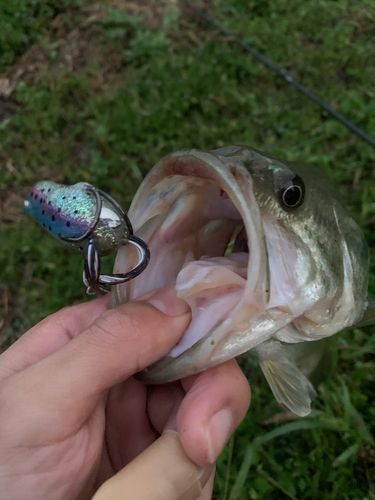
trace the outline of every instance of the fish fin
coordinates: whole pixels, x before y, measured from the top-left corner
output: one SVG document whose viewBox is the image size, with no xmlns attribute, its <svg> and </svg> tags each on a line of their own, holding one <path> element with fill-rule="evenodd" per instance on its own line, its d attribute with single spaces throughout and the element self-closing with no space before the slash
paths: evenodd
<svg viewBox="0 0 375 500">
<path fill-rule="evenodd" d="M 332 375 L 337 364 L 337 352 L 338 336 L 334 335 L 311 342 L 303 342 L 291 344 L 282 343 L 283 350 L 286 350 L 289 359 L 292 359 L 300 371 L 308 378 L 315 388 L 321 383 L 327 379 Z"/>
<path fill-rule="evenodd" d="M 367 307 L 364 312 L 363 316 L 360 321 L 350 327 L 351 328 L 359 328 L 375 324 L 375 300 L 373 297 L 372 299 L 368 299 L 368 303 Z"/>
<path fill-rule="evenodd" d="M 316 392 L 313 386 L 306 376 L 302 373 L 294 362 L 289 357 L 286 351 L 281 344 L 277 342 L 278 346 L 272 341 L 272 346 L 267 354 L 267 345 L 262 346 L 262 351 L 258 355 L 261 368 L 277 401 L 288 408 L 294 413 L 300 416 L 307 416 L 311 411 L 311 401 L 316 397 Z"/>
</svg>

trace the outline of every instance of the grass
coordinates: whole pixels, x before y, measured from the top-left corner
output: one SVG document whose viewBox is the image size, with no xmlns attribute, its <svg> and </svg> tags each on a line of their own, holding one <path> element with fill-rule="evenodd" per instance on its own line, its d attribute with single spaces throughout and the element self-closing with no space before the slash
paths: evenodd
<svg viewBox="0 0 375 500">
<path fill-rule="evenodd" d="M 0 240 L 4 242 L 0 249 L 0 336 L 7 346 L 40 319 L 66 305 L 87 300 L 81 280 L 82 258 L 68 253 L 20 211 L 20 203 L 29 186 L 44 178 L 70 184 L 83 179 L 102 188 L 127 208 L 143 176 L 165 153 L 189 147 L 208 149 L 234 143 L 245 143 L 280 157 L 314 163 L 333 179 L 367 238 L 371 250 L 370 293 L 375 297 L 375 233 L 371 219 L 375 220 L 375 151 L 230 41 L 186 10 L 164 2 L 143 2 L 137 8 L 120 1 L 96 4 L 81 0 L 62 1 L 20 0 L 11 3 L 0 0 L 0 83 L 6 81 L 9 89 L 0 99 Z M 335 374 L 320 387 L 314 413 L 308 418 L 286 421 L 257 368 L 243 362 L 252 386 L 253 402 L 246 419 L 219 459 L 214 497 L 221 500 L 250 499 L 297 499 L 354 500 L 375 498 L 375 479 L 374 328 L 370 327 L 339 333 Z M 284 67 L 294 76 L 375 137 L 375 68 L 372 63 L 375 5 L 373 1 L 350 3 L 345 0 L 231 0 L 214 0 L 205 6 L 221 23 Z"/>
</svg>

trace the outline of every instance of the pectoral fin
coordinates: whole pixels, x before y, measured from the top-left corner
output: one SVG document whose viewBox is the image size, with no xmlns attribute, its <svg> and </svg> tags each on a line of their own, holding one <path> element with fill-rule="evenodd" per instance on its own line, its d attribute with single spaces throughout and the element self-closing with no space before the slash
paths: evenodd
<svg viewBox="0 0 375 500">
<path fill-rule="evenodd" d="M 257 347 L 255 353 L 259 360 L 261 368 L 266 378 L 277 401 L 288 408 L 294 413 L 300 416 L 307 416 L 311 411 L 311 401 L 315 398 L 316 394 L 314 387 L 304 374 L 301 372 L 294 362 L 288 355 L 282 344 L 276 341 L 272 341 Z"/>
<path fill-rule="evenodd" d="M 359 328 L 375 324 L 375 299 L 368 299 L 368 305 L 365 311 L 361 320 L 357 323 L 350 328 Z"/>
</svg>

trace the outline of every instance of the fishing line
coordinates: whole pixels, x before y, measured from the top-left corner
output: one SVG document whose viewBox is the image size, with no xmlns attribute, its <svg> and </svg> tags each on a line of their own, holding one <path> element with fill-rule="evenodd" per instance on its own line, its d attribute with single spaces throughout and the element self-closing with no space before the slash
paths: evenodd
<svg viewBox="0 0 375 500">
<path fill-rule="evenodd" d="M 257 50 L 229 31 L 221 25 L 214 19 L 193 5 L 187 0 L 178 0 L 183 4 L 194 11 L 198 15 L 228 37 L 260 61 L 267 67 L 286 80 L 304 94 L 311 100 L 320 106 L 336 119 L 369 144 L 375 147 L 375 140 L 364 131 L 340 113 L 328 105 L 328 103 L 323 100 L 318 96 L 296 80 L 283 68 L 275 64 L 273 61 L 266 57 Z"/>
</svg>

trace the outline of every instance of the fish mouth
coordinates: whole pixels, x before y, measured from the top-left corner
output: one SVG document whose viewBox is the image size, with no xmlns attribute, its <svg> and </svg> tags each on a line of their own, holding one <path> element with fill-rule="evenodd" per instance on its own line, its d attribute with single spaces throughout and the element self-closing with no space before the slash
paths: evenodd
<svg viewBox="0 0 375 500">
<path fill-rule="evenodd" d="M 135 298 L 153 289 L 174 284 L 178 296 L 187 301 L 192 310 L 192 321 L 183 337 L 168 355 L 143 371 L 139 376 L 143 381 L 153 383 L 164 383 L 199 372 L 245 352 L 272 335 L 283 324 L 287 323 L 287 314 L 279 311 L 277 321 L 267 309 L 269 297 L 269 270 L 266 244 L 259 207 L 253 193 L 251 173 L 242 165 L 232 161 L 230 155 L 219 157 L 212 152 L 190 150 L 171 154 L 160 161 L 150 173 L 138 191 L 128 214 L 137 235 L 149 244 L 152 258 L 147 269 L 136 280 L 112 288 L 112 307 Z M 114 272 L 120 272 L 129 267 L 128 254 L 123 247 L 117 254 Z M 240 147 L 232 147 L 234 156 Z"/>
</svg>

